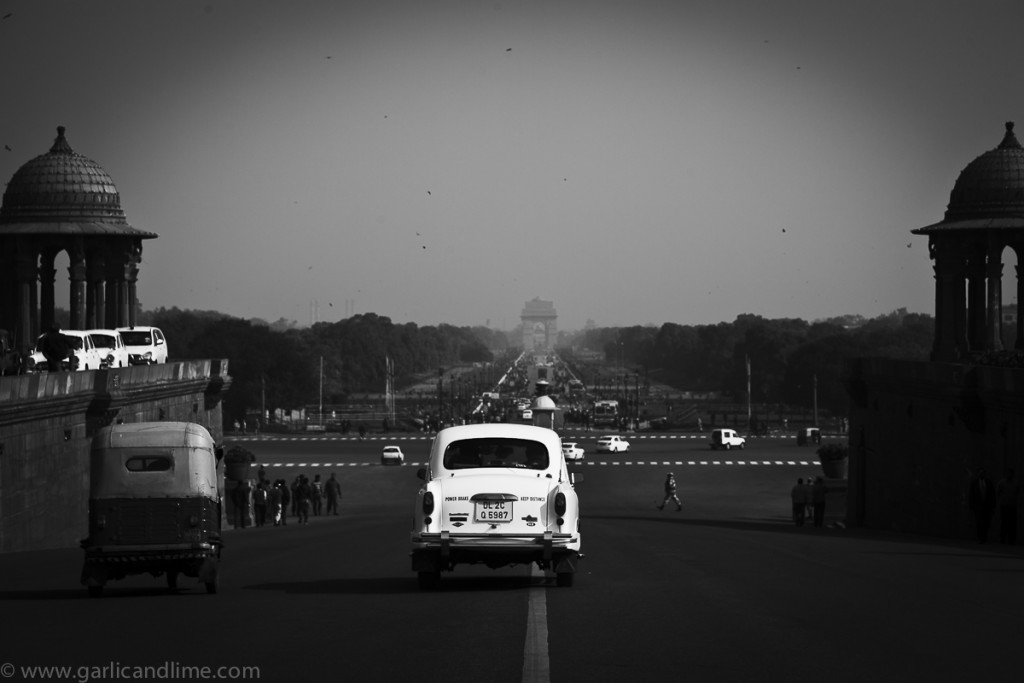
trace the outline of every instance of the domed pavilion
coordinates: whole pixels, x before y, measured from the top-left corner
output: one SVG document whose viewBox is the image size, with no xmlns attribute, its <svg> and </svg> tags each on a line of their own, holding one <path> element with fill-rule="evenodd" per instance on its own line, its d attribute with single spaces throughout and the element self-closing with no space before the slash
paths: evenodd
<svg viewBox="0 0 1024 683">
<path fill-rule="evenodd" d="M 68 254 L 70 329 L 110 328 L 135 324 L 136 287 L 143 240 L 158 236 L 128 225 L 118 192 L 110 176 L 97 163 L 73 150 L 66 139 L 64 127 L 58 127 L 55 141 L 47 153 L 35 157 L 19 168 L 8 182 L 0 211 L 0 327 L 12 332 L 17 349 L 26 352 L 38 334 L 54 324 L 55 259 L 62 251 Z"/>
<path fill-rule="evenodd" d="M 997 147 L 977 157 L 962 170 L 951 193 L 944 220 L 911 232 L 929 237 L 929 251 L 934 262 L 935 282 L 935 334 L 931 360 L 941 362 L 965 361 L 978 352 L 1002 351 L 1002 255 L 1006 247 L 1012 248 L 1018 257 L 1016 301 L 1024 303 L 1024 283 L 1021 257 L 1024 253 L 1024 150 L 1013 132 L 1014 122 L 1007 122 L 1003 140 Z M 1024 350 L 1024 317 L 1017 315 L 1015 348 Z"/>
</svg>

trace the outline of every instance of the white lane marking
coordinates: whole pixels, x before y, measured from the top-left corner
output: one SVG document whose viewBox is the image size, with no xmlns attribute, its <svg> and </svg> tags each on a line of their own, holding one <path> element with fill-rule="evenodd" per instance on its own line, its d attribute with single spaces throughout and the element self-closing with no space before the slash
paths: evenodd
<svg viewBox="0 0 1024 683">
<path fill-rule="evenodd" d="M 546 602 L 546 588 L 543 584 L 537 585 L 539 579 L 544 579 L 546 574 L 533 563 L 531 573 L 534 584 L 529 589 L 527 623 L 523 659 L 522 683 L 548 683 L 550 679 L 550 668 L 548 648 L 548 632 Z"/>
<path fill-rule="evenodd" d="M 686 465 L 691 466 L 722 466 L 726 465 L 747 466 L 770 465 L 783 466 L 820 466 L 820 461 L 694 461 L 685 461 L 664 462 L 628 461 L 624 462 L 616 461 L 587 461 L 580 463 L 572 463 L 576 465 L 599 466 L 667 466 L 671 464 L 678 466 Z M 316 462 L 302 463 L 276 462 L 261 463 L 263 467 L 295 468 L 310 467 L 372 467 L 378 464 L 373 462 L 320 463 Z M 426 466 L 427 463 L 413 462 L 409 461 L 404 466 L 408 468 Z"/>
</svg>

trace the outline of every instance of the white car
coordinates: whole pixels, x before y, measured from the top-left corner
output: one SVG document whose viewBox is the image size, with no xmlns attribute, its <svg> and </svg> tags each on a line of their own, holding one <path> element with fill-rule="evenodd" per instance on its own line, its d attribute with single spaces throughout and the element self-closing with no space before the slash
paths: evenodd
<svg viewBox="0 0 1024 683">
<path fill-rule="evenodd" d="M 418 476 L 424 481 L 416 497 L 411 543 L 412 570 L 417 572 L 420 588 L 437 588 L 442 571 L 449 571 L 459 564 L 483 564 L 491 568 L 532 563 L 555 574 L 557 586 L 572 586 L 580 555 L 579 502 L 573 485 L 582 479 L 569 474 L 557 432 L 528 424 L 488 423 L 450 427 L 439 432 L 433 441 L 427 467 L 419 469 Z"/>
<path fill-rule="evenodd" d="M 101 368 L 125 367 L 129 366 L 129 353 L 119 332 L 115 330 L 103 329 L 96 329 L 87 331 L 101 357 Z"/>
<path fill-rule="evenodd" d="M 146 326 L 134 326 L 117 328 L 123 339 L 129 354 L 129 361 L 131 365 L 148 365 L 166 363 L 168 356 L 168 348 L 165 336 L 159 328 Z"/>
<path fill-rule="evenodd" d="M 384 446 L 381 455 L 381 465 L 400 465 L 404 464 L 404 455 L 399 446 Z"/>
<path fill-rule="evenodd" d="M 65 342 L 74 358 L 74 366 L 67 360 L 62 361 L 62 370 L 96 370 L 100 368 L 103 356 L 96 348 L 90 336 L 87 332 L 76 330 L 60 330 L 60 334 L 64 337 Z M 36 343 L 36 348 L 27 361 L 27 371 L 32 372 L 48 371 L 48 364 L 42 352 L 38 350 L 44 335 L 40 335 Z"/>
<path fill-rule="evenodd" d="M 615 435 L 611 436 L 603 436 L 598 439 L 597 448 L 597 452 L 625 452 L 629 450 L 630 446 L 629 442 L 620 436 Z"/>
<path fill-rule="evenodd" d="M 578 462 L 584 460 L 584 449 L 579 446 L 576 442 L 562 442 L 562 453 L 566 460 L 572 462 Z"/>
<path fill-rule="evenodd" d="M 745 438 L 738 435 L 736 431 L 731 429 L 716 429 L 712 431 L 709 442 L 712 450 L 722 449 L 727 450 L 734 448 L 744 449 L 745 443 Z"/>
</svg>

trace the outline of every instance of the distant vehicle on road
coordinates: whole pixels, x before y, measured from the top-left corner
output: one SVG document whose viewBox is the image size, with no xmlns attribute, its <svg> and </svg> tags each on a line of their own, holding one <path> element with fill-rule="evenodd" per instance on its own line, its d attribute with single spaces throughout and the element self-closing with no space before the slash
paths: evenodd
<svg viewBox="0 0 1024 683">
<path fill-rule="evenodd" d="M 400 465 L 404 464 L 404 455 L 399 446 L 391 445 L 383 447 L 381 455 L 381 465 Z"/>
<path fill-rule="evenodd" d="M 148 365 L 166 363 L 168 356 L 168 347 L 165 336 L 159 328 L 146 326 L 134 326 L 117 328 L 129 353 L 129 361 L 131 365 Z"/>
<path fill-rule="evenodd" d="M 619 406 L 618 401 L 612 400 L 599 400 L 594 402 L 593 407 L 593 423 L 595 427 L 608 426 L 614 427 L 617 426 L 619 417 Z"/>
<path fill-rule="evenodd" d="M 731 429 L 716 429 L 712 431 L 709 442 L 712 450 L 722 449 L 727 450 L 734 448 L 744 449 L 745 444 L 745 438 L 738 435 L 736 431 Z"/>
<path fill-rule="evenodd" d="M 87 332 L 94 344 L 101 359 L 101 368 L 114 368 L 127 367 L 129 363 L 129 353 L 120 334 L 117 330 L 101 329 L 87 330 Z"/>
<path fill-rule="evenodd" d="M 597 448 L 597 452 L 627 452 L 630 448 L 629 442 L 620 436 L 613 435 L 611 436 L 603 436 L 598 439 Z"/>
<path fill-rule="evenodd" d="M 63 371 L 88 370 L 95 370 L 100 369 L 103 356 L 96 348 L 90 336 L 87 332 L 76 330 L 59 330 L 69 350 L 69 356 L 61 362 Z M 37 338 L 35 349 L 27 361 L 26 370 L 30 372 L 40 372 L 48 370 L 48 363 L 40 348 L 45 334 Z"/>
<path fill-rule="evenodd" d="M 562 451 L 564 456 L 567 461 L 574 462 L 582 461 L 584 458 L 584 449 L 579 446 L 576 442 L 563 442 L 562 447 Z"/>
</svg>

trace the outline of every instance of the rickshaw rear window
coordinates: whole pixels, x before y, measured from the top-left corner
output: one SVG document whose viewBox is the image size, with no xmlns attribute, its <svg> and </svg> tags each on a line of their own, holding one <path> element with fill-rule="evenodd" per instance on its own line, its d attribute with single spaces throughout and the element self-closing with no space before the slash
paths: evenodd
<svg viewBox="0 0 1024 683">
<path fill-rule="evenodd" d="M 164 456 L 134 456 L 129 458 L 125 462 L 125 466 L 128 471 L 135 472 L 152 472 L 167 471 L 173 469 L 173 461 L 170 457 Z"/>
</svg>

